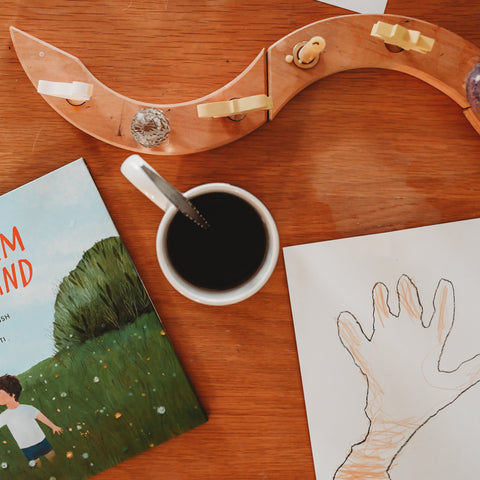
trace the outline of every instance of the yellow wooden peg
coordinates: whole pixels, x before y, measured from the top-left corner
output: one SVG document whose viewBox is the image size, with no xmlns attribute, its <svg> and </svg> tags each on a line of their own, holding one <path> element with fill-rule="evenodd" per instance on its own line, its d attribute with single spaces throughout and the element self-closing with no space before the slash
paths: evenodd
<svg viewBox="0 0 480 480">
<path fill-rule="evenodd" d="M 200 104 L 197 105 L 197 113 L 199 118 L 208 118 L 227 117 L 251 113 L 256 111 L 273 109 L 273 102 L 272 98 L 264 94 L 260 94 L 247 97 L 239 98 L 234 98 L 230 100 Z"/>
<path fill-rule="evenodd" d="M 325 50 L 326 43 L 323 37 L 319 36 L 314 36 L 308 41 L 304 41 L 297 44 L 294 46 L 292 54 L 285 57 L 285 61 L 288 63 L 294 62 L 298 67 L 306 69 L 311 68 L 317 64 L 321 53 Z"/>
<path fill-rule="evenodd" d="M 379 21 L 373 27 L 371 33 L 372 36 L 383 39 L 386 44 L 393 45 L 401 48 L 404 50 L 413 50 L 418 52 L 424 54 L 432 50 L 435 40 L 432 38 L 422 35 L 420 31 L 408 29 L 398 24 L 394 25 Z"/>
<path fill-rule="evenodd" d="M 303 64 L 309 64 L 319 57 L 320 53 L 325 49 L 326 43 L 322 36 L 315 36 L 308 41 L 304 46 L 299 49 L 298 53 L 298 57 L 299 61 Z"/>
</svg>

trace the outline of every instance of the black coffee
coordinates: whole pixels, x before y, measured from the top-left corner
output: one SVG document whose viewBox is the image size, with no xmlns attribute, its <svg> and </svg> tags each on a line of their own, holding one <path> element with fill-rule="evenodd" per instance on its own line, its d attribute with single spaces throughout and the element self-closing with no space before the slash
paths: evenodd
<svg viewBox="0 0 480 480">
<path fill-rule="evenodd" d="M 207 220 L 210 226 L 208 230 L 203 229 L 179 212 L 173 219 L 167 234 L 167 250 L 172 265 L 185 280 L 199 287 L 218 290 L 226 290 L 242 284 L 256 272 L 264 259 L 266 248 L 266 235 L 263 223 L 256 211 L 245 201 L 233 195 L 219 192 L 212 192 L 190 199 Z"/>
</svg>

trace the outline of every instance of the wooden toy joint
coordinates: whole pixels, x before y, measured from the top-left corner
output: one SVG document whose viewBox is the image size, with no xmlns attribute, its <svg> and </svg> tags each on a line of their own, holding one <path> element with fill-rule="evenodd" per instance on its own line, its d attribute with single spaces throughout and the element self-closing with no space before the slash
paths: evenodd
<svg viewBox="0 0 480 480">
<path fill-rule="evenodd" d="M 26 73 L 36 88 L 46 78 L 57 93 L 63 88 L 61 96 L 44 91 L 45 84 L 39 90 L 46 102 L 68 121 L 83 131 L 103 141 L 134 152 L 161 155 L 178 155 L 204 151 L 221 146 L 243 137 L 275 117 L 285 104 L 299 92 L 316 81 L 342 71 L 363 68 L 377 68 L 393 70 L 411 75 L 424 81 L 448 96 L 459 105 L 468 121 L 480 134 L 480 81 L 474 73 L 480 66 L 480 49 L 454 33 L 422 20 L 394 15 L 368 15 L 354 14 L 324 19 L 296 30 L 262 51 L 243 72 L 225 86 L 199 99 L 177 104 L 161 104 L 143 103 L 124 96 L 110 89 L 94 77 L 79 59 L 43 41 L 13 27 L 10 30 L 17 55 Z M 73 88 L 75 94 L 85 95 L 88 99 L 88 105 L 67 103 L 64 98 L 71 95 Z M 137 132 L 140 119 L 145 131 L 152 132 L 155 141 L 145 141 L 143 131 Z M 385 46 L 397 46 L 397 53 Z"/>
</svg>

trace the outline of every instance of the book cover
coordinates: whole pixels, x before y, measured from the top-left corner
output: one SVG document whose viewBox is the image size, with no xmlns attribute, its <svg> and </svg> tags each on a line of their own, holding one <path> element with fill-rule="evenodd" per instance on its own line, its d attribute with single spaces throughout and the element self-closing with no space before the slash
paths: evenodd
<svg viewBox="0 0 480 480">
<path fill-rule="evenodd" d="M 480 475 L 478 448 L 480 441 L 480 418 L 478 406 L 480 399 L 480 257 L 479 253 L 480 219 L 463 221 L 288 247 L 284 248 L 284 255 L 313 455 L 317 480 L 389 480 L 445 480 L 449 479 L 476 480 Z"/>
<path fill-rule="evenodd" d="M 75 480 L 85 479 L 205 422 L 207 417 L 175 353 L 159 318 L 104 204 L 83 159 L 79 159 L 0 197 L 0 476 L 5 479 L 48 478 Z"/>
</svg>

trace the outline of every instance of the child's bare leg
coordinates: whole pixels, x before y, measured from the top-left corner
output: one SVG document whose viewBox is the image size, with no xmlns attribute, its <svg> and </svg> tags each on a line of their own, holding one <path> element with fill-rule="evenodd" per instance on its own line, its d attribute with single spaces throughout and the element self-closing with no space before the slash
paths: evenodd
<svg viewBox="0 0 480 480">
<path fill-rule="evenodd" d="M 55 455 L 56 455 L 54 450 L 52 450 L 46 454 L 45 457 L 46 458 L 51 462 L 53 462 L 53 461 L 55 457 Z"/>
</svg>

